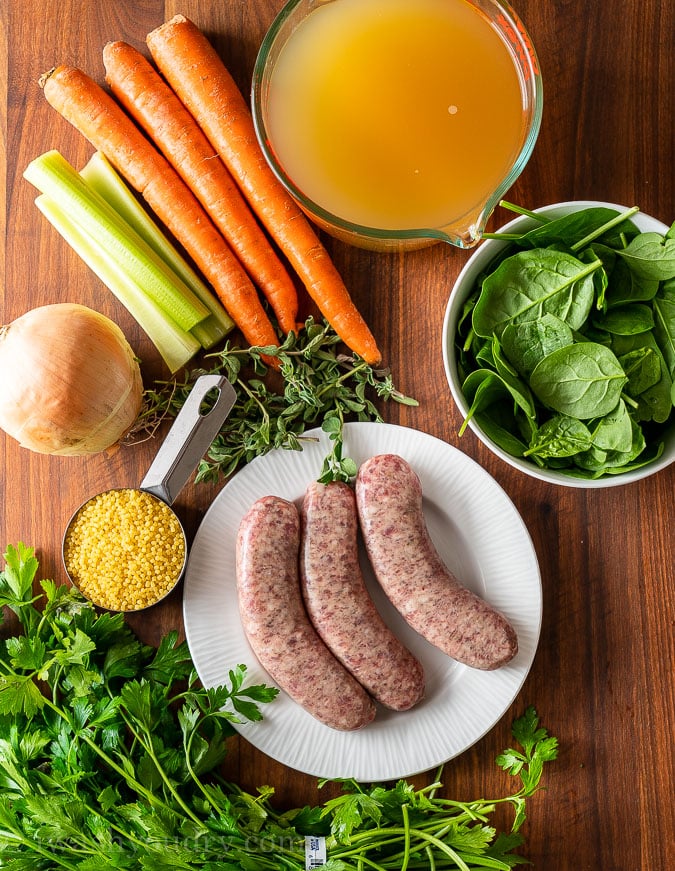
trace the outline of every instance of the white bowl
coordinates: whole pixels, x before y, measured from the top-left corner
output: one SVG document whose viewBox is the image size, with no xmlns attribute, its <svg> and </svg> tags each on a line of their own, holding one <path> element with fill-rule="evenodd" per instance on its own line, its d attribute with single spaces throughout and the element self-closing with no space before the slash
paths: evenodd
<svg viewBox="0 0 675 871">
<path fill-rule="evenodd" d="M 659 458 L 640 468 L 593 479 L 574 476 L 558 470 L 541 468 L 533 461 L 512 455 L 499 446 L 484 432 L 473 418 L 467 424 L 482 443 L 491 451 L 511 466 L 537 479 L 560 485 L 581 488 L 602 488 L 627 484 L 650 476 L 675 462 L 675 411 L 671 415 L 672 421 L 666 434 L 664 451 Z M 442 347 L 446 374 L 454 401 L 465 418 L 470 406 L 462 391 L 455 354 L 454 339 L 464 303 L 473 291 L 478 276 L 510 242 L 488 238 L 478 246 L 461 271 L 452 289 L 444 318 Z M 559 217 L 589 207 L 601 206 L 625 212 L 627 207 L 611 203 L 592 201 L 569 201 L 546 206 L 533 210 L 552 218 Z M 650 231 L 666 234 L 668 227 L 654 218 L 639 212 L 630 218 L 640 231 Z M 519 216 L 500 228 L 499 232 L 523 232 L 537 225 L 537 221 L 529 216 Z"/>
</svg>

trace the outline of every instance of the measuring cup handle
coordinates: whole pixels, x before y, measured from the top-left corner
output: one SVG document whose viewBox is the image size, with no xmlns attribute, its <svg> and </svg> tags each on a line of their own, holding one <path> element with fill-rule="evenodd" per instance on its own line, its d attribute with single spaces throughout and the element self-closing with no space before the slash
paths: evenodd
<svg viewBox="0 0 675 871">
<path fill-rule="evenodd" d="M 197 379 L 186 400 L 158 451 L 139 488 L 150 492 L 170 505 L 185 485 L 200 460 L 218 433 L 236 400 L 236 392 L 225 376 L 203 375 Z M 218 390 L 218 397 L 207 412 L 201 413 L 201 405 L 209 393 Z"/>
</svg>

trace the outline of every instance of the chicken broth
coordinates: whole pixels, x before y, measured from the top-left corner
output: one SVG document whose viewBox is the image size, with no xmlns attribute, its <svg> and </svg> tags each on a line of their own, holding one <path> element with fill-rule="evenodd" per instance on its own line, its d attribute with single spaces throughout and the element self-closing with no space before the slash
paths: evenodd
<svg viewBox="0 0 675 871">
<path fill-rule="evenodd" d="M 268 96 L 268 132 L 277 160 L 302 194 L 335 216 L 359 225 L 385 229 L 441 228 L 467 215 L 477 214 L 516 161 L 526 136 L 525 98 L 511 49 L 482 11 L 465 0 L 337 0 L 319 6 L 300 23 L 281 50 L 270 78 Z"/>
</svg>

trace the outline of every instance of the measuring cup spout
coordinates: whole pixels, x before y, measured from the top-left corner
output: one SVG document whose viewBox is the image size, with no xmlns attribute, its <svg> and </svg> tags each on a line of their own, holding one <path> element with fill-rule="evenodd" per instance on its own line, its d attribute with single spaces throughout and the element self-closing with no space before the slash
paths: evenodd
<svg viewBox="0 0 675 871">
<path fill-rule="evenodd" d="M 441 240 L 461 249 L 471 249 L 481 241 L 483 226 L 476 223 L 472 223 L 465 227 L 445 227 L 438 231 L 438 235 Z"/>
<path fill-rule="evenodd" d="M 185 485 L 200 460 L 218 433 L 236 400 L 236 392 L 225 376 L 211 375 L 202 375 L 197 380 L 156 455 L 139 488 L 151 493 L 170 505 Z M 218 395 L 207 412 L 202 412 L 202 405 L 208 396 L 217 391 Z"/>
</svg>

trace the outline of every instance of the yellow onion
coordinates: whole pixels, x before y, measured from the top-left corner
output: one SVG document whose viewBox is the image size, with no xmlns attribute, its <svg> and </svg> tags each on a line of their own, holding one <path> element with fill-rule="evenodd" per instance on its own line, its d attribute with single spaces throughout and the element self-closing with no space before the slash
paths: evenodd
<svg viewBox="0 0 675 871">
<path fill-rule="evenodd" d="M 59 303 L 32 309 L 8 325 L 0 327 L 0 427 L 24 447 L 39 453 L 58 455 L 85 455 L 98 453 L 114 447 L 134 424 L 141 410 L 143 387 L 138 361 L 119 326 L 102 314 L 80 304 Z"/>
</svg>

